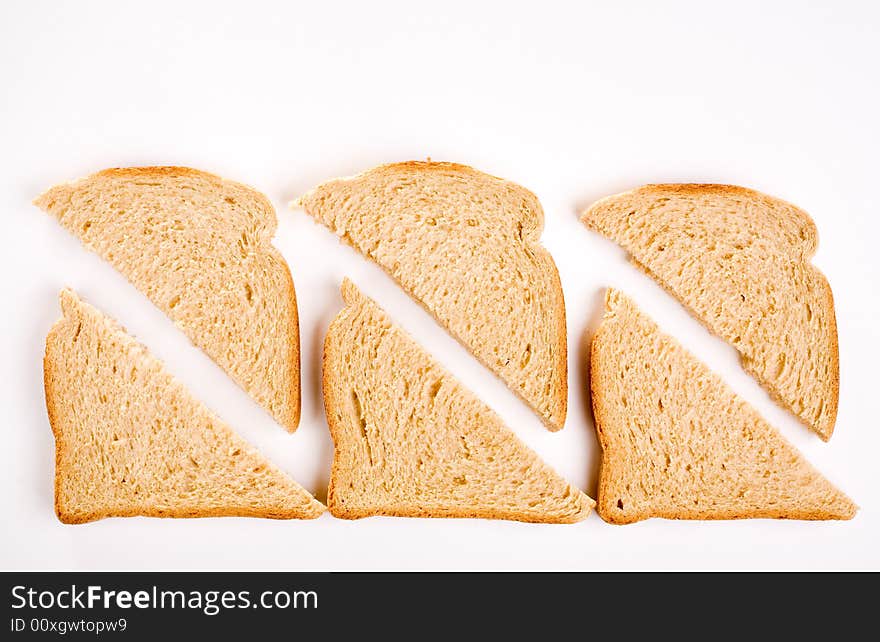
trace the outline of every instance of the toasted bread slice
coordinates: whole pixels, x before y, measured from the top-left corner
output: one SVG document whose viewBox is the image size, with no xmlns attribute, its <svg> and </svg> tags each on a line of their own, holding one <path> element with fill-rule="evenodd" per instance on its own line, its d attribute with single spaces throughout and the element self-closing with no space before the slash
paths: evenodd
<svg viewBox="0 0 880 642">
<path fill-rule="evenodd" d="M 106 259 L 173 320 L 178 326 L 282 425 L 290 431 L 297 429 L 300 411 L 300 388 L 298 318 L 293 282 L 283 257 L 270 243 L 278 223 L 271 203 L 261 194 L 249 188 L 197 170 L 178 167 L 141 167 L 106 170 L 75 182 L 55 186 L 36 199 L 34 203 L 54 216 L 63 226 L 79 238 L 86 247 Z"/>
<path fill-rule="evenodd" d="M 58 517 L 64 523 L 79 523 L 115 516 L 194 517 L 217 516 L 246 516 L 284 519 L 318 517 L 326 508 L 263 457 L 189 394 L 183 385 L 169 375 L 158 360 L 107 317 L 66 290 L 61 293 L 62 318 L 53 326 L 47 338 L 44 365 L 46 404 L 56 444 L 55 505 Z"/>
<path fill-rule="evenodd" d="M 337 517 L 356 518 L 377 515 L 416 517 L 475 517 L 540 522 L 570 523 L 586 518 L 594 502 L 562 479 L 508 429 L 498 417 L 429 356 L 376 305 L 347 280 L 341 286 L 346 306 L 330 325 L 324 346 L 323 387 L 326 412 L 335 447 L 328 498 L 329 509 Z"/>
<path fill-rule="evenodd" d="M 805 212 L 777 198 L 732 185 L 650 185 L 600 200 L 583 214 L 584 223 L 623 246 L 631 255 L 633 261 L 688 307 L 711 330 L 735 346 L 741 354 L 743 366 L 784 406 L 827 441 L 833 432 L 838 404 L 839 378 L 837 330 L 831 289 L 825 277 L 809 262 L 819 242 L 815 225 Z"/>
<path fill-rule="evenodd" d="M 488 368 L 497 374 L 540 415 L 549 428 L 556 431 L 564 426 L 567 406 L 567 365 L 565 309 L 561 285 L 553 259 L 539 243 L 544 214 L 536 196 L 518 185 L 458 164 L 434 162 L 406 162 L 381 166 L 354 177 L 326 182 L 299 199 L 297 204 L 390 274 Z"/>
<path fill-rule="evenodd" d="M 622 524 L 653 517 L 676 519 L 733 519 L 738 518 L 851 519 L 858 507 L 820 474 L 788 442 L 716 375 L 659 328 L 620 292 L 608 290 L 605 315 L 591 348 L 591 383 L 594 414 L 602 452 L 597 510 L 605 521 Z"/>
</svg>

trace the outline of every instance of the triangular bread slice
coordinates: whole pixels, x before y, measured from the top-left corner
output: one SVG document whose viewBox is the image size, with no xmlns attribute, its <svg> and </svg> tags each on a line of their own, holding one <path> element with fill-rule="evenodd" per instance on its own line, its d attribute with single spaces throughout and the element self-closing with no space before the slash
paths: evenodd
<svg viewBox="0 0 880 642">
<path fill-rule="evenodd" d="M 405 162 L 380 166 L 356 176 L 324 182 L 295 203 L 367 257 L 376 262 L 481 361 L 532 407 L 552 431 L 563 428 L 567 407 L 567 364 L 565 307 L 558 272 L 550 254 L 538 243 L 543 226 L 543 211 L 535 195 L 523 187 L 462 165 L 442 162 Z"/>
<path fill-rule="evenodd" d="M 300 408 L 299 337 L 296 298 L 290 272 L 281 254 L 270 243 L 278 223 L 271 203 L 258 191 L 201 171 L 179 167 L 137 167 L 102 171 L 75 182 L 55 186 L 35 200 L 35 204 L 55 217 L 89 249 L 107 260 L 175 322 L 194 344 L 202 349 L 283 426 L 293 432 L 298 425 Z"/>
<path fill-rule="evenodd" d="M 55 509 L 61 522 L 78 523 L 116 516 L 193 517 L 220 516 L 246 516 L 284 519 L 317 517 L 326 509 L 305 490 L 269 462 L 187 392 L 183 385 L 166 372 L 164 366 L 117 324 L 68 290 L 61 292 L 62 318 L 53 326 L 47 338 L 44 365 L 46 404 L 56 444 Z"/>
<path fill-rule="evenodd" d="M 602 451 L 597 510 L 605 521 L 622 524 L 653 517 L 676 519 L 733 519 L 738 518 L 851 519 L 858 507 L 820 474 L 788 442 L 714 373 L 665 333 L 630 300 L 616 290 L 608 290 L 604 318 L 593 340 L 591 351 L 591 384 L 594 415 Z"/>
<path fill-rule="evenodd" d="M 741 354 L 743 366 L 783 405 L 827 441 L 833 432 L 838 404 L 839 376 L 837 332 L 832 294 L 826 279 L 810 262 L 819 241 L 815 225 L 804 211 L 779 199 L 734 185 L 650 185 L 600 200 L 583 214 L 584 223 L 626 248 L 633 261 L 688 307 L 708 328 L 732 344 Z"/>
<path fill-rule="evenodd" d="M 566 482 L 515 436 L 498 417 L 429 356 L 375 304 L 346 279 L 341 288 L 346 305 L 329 327 L 324 349 L 323 384 L 325 408 L 335 448 L 327 506 L 335 516 L 350 519 L 376 515 L 415 517 L 473 517 L 570 524 L 586 517 L 594 503 L 589 497 Z"/>
</svg>

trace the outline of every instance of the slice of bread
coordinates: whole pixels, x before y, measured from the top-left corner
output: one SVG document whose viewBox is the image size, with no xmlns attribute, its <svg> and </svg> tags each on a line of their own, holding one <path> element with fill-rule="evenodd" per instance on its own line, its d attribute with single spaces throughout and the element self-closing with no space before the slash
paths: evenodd
<svg viewBox="0 0 880 642">
<path fill-rule="evenodd" d="M 583 214 L 584 223 L 623 246 L 635 263 L 686 305 L 708 328 L 735 346 L 741 355 L 743 366 L 780 402 L 827 441 L 833 432 L 838 406 L 839 376 L 837 331 L 831 290 L 825 277 L 809 263 L 817 247 L 817 232 L 811 217 L 793 205 L 755 191 L 732 185 L 649 185 L 598 201 Z"/>
<path fill-rule="evenodd" d="M 565 309 L 561 285 L 553 259 L 539 243 L 544 213 L 535 195 L 518 185 L 458 164 L 435 162 L 406 162 L 381 166 L 351 178 L 333 180 L 319 186 L 295 202 L 393 277 L 486 366 L 497 374 L 540 415 L 551 431 L 563 428 L 567 406 L 567 362 Z"/>
<path fill-rule="evenodd" d="M 68 290 L 61 292 L 62 319 L 55 324 L 47 337 L 44 365 L 46 404 L 56 444 L 55 509 L 61 522 L 80 523 L 115 516 L 194 517 L 217 516 L 246 516 L 284 519 L 318 517 L 326 508 L 269 462 L 188 393 L 184 386 L 165 371 L 162 364 L 114 322 Z"/>
<path fill-rule="evenodd" d="M 177 324 L 193 343 L 202 349 L 283 426 L 293 432 L 298 425 L 300 410 L 299 340 L 297 307 L 292 279 L 284 259 L 270 243 L 277 225 L 274 208 L 263 195 L 247 187 L 201 171 L 177 167 L 144 167 L 106 170 L 75 182 L 55 186 L 36 199 L 34 203 L 54 216 L 87 247 L 111 263 Z"/>
<path fill-rule="evenodd" d="M 353 519 L 374 515 L 417 517 L 472 517 L 569 524 L 586 518 L 594 502 L 559 476 L 509 430 L 498 417 L 429 356 L 376 305 L 346 279 L 341 288 L 346 305 L 329 327 L 324 349 L 323 384 L 325 408 L 335 448 L 327 506 L 334 516 Z"/>
<path fill-rule="evenodd" d="M 787 518 L 796 519 L 851 519 L 858 507 L 820 474 L 783 437 L 709 369 L 659 328 L 620 292 L 608 290 L 604 319 L 593 341 L 591 352 L 591 383 L 593 408 L 602 454 L 597 511 L 607 522 L 625 524 L 652 517 L 679 519 Z"/>
</svg>

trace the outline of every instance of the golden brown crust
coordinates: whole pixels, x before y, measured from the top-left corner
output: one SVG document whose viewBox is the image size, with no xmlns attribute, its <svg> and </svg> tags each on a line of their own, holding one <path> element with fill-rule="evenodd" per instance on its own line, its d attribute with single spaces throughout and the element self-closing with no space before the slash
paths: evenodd
<svg viewBox="0 0 880 642">
<path fill-rule="evenodd" d="M 323 404 L 330 434 L 335 449 L 340 440 L 341 429 L 337 421 L 333 399 L 330 393 L 332 383 L 330 377 L 328 365 L 331 361 L 332 353 L 334 349 L 332 339 L 335 325 L 341 321 L 339 314 L 333 320 L 328 328 L 325 338 L 322 352 L 321 385 Z M 335 491 L 333 480 L 337 478 L 339 471 L 338 458 L 334 456 L 331 466 L 331 471 L 327 494 L 327 508 L 333 515 L 333 508 L 336 504 Z M 348 302 L 344 302 L 344 306 L 348 307 Z"/>
<path fill-rule="evenodd" d="M 100 177 L 142 178 L 169 177 L 182 177 L 187 176 L 209 181 L 219 185 L 225 185 L 247 194 L 255 200 L 260 202 L 263 210 L 268 213 L 266 220 L 269 237 L 273 236 L 277 228 L 277 220 L 273 206 L 265 195 L 251 187 L 242 183 L 223 178 L 215 174 L 184 166 L 140 166 L 136 167 L 118 167 L 101 170 L 91 175 L 53 186 L 33 200 L 33 204 L 45 209 L 45 201 L 54 192 L 66 191 L 76 185 L 82 184 Z"/>
<path fill-rule="evenodd" d="M 813 220 L 806 211 L 789 202 L 753 189 L 735 185 L 725 184 L 674 183 L 664 184 L 647 184 L 630 190 L 602 198 L 584 211 L 580 220 L 589 227 L 598 231 L 592 223 L 592 213 L 600 210 L 603 204 L 631 197 L 642 196 L 662 197 L 671 195 L 692 196 L 712 195 L 745 198 L 760 202 L 770 207 L 782 205 L 796 213 L 798 219 L 806 228 L 806 236 L 801 239 L 805 242 L 805 259 L 809 259 L 814 255 L 818 245 L 818 231 Z"/>
<path fill-rule="evenodd" d="M 55 513 L 62 522 L 71 523 L 65 520 L 66 516 L 60 503 L 60 481 L 59 470 L 61 466 L 61 454 L 64 447 L 63 439 L 58 426 L 58 419 L 56 411 L 56 395 L 53 381 L 49 375 L 52 365 L 50 357 L 50 343 L 54 338 L 59 326 L 65 320 L 61 319 L 52 326 L 47 337 L 44 351 L 43 370 L 44 389 L 47 413 L 55 444 L 54 500 Z"/>
<path fill-rule="evenodd" d="M 701 514 L 679 511 L 667 511 L 661 510 L 628 514 L 624 516 L 614 511 L 609 506 L 599 503 L 596 511 L 605 522 L 616 525 L 626 525 L 653 518 L 676 520 L 689 520 L 712 521 L 751 519 L 772 519 L 806 521 L 828 521 L 832 520 L 843 521 L 851 520 L 856 515 L 856 508 L 844 515 L 827 511 L 816 510 L 812 511 L 789 511 L 773 509 L 760 509 L 747 512 L 727 510 L 718 510 L 711 514 Z"/>
<path fill-rule="evenodd" d="M 56 502 L 56 511 L 59 521 L 65 524 L 73 525 L 86 523 L 108 518 L 146 517 L 153 518 L 200 518 L 223 517 L 238 517 L 282 520 L 301 519 L 316 519 L 325 511 L 306 513 L 294 510 L 263 510 L 237 509 L 233 510 L 221 509 L 206 509 L 195 511 L 173 510 L 93 512 L 78 514 L 66 513 L 57 508 Z"/>
<path fill-rule="evenodd" d="M 531 192 L 520 186 L 507 180 L 481 171 L 467 165 L 446 161 L 418 161 L 406 161 L 389 163 L 377 166 L 351 177 L 340 178 L 334 180 L 347 180 L 360 176 L 379 173 L 386 174 L 391 174 L 398 171 L 406 171 L 414 173 L 429 172 L 441 172 L 463 174 L 475 177 L 492 179 L 526 192 L 537 200 Z"/>
<path fill-rule="evenodd" d="M 520 194 L 534 206 L 529 209 L 534 216 L 531 229 L 522 231 L 533 241 L 532 246 L 534 250 L 546 256 L 555 271 L 555 265 L 549 253 L 539 242 L 544 225 L 544 212 L 539 200 L 533 192 L 514 182 L 481 171 L 469 166 L 452 162 L 438 161 L 405 161 L 377 166 L 353 176 L 333 179 L 322 185 L 337 181 L 346 182 L 367 175 L 391 175 L 401 170 L 413 173 L 431 172 L 460 174 L 483 180 L 493 180 Z M 314 191 L 323 187 L 319 185 Z"/>
<path fill-rule="evenodd" d="M 555 401 L 560 410 L 552 424 L 549 420 L 544 420 L 544 424 L 553 432 L 561 430 L 564 426 L 567 414 L 568 376 L 568 356 L 566 311 L 563 291 L 560 278 L 554 262 L 553 276 L 559 299 L 557 316 L 558 320 L 556 332 L 557 358 L 557 371 L 563 383 L 559 386 Z"/>
<path fill-rule="evenodd" d="M 608 443 L 604 428 L 605 422 L 605 400 L 598 382 L 598 349 L 601 338 L 601 325 L 590 343 L 589 367 L 590 395 L 595 429 L 600 448 L 599 474 L 596 501 L 596 510 L 603 520 L 609 521 L 604 513 L 607 502 L 608 488 L 608 477 L 602 473 L 608 468 L 607 454 L 608 450 Z M 606 293 L 605 305 L 607 311 L 607 291 Z"/>
<path fill-rule="evenodd" d="M 808 521 L 848 520 L 855 516 L 855 512 L 847 516 L 842 516 L 832 513 L 819 511 L 803 512 L 793 512 L 773 510 L 758 510 L 747 513 L 735 511 L 720 511 L 707 515 L 699 515 L 694 513 L 658 511 L 634 513 L 630 513 L 625 516 L 618 515 L 608 507 L 600 503 L 597 507 L 597 512 L 606 523 L 617 525 L 626 525 L 652 518 L 675 520 L 687 520 L 716 521 L 750 519 L 772 519 Z"/>
<path fill-rule="evenodd" d="M 333 516 L 340 519 L 353 520 L 376 516 L 412 518 L 482 519 L 516 521 L 527 523 L 554 524 L 573 524 L 584 520 L 589 514 L 589 510 L 569 516 L 551 518 L 541 515 L 502 511 L 476 510 L 469 511 L 463 510 L 435 510 L 431 511 L 423 510 L 412 510 L 408 508 L 384 508 L 376 510 L 365 510 L 361 511 L 341 508 L 338 503 L 330 502 L 328 509 Z"/>
<path fill-rule="evenodd" d="M 752 189 L 736 185 L 722 184 L 706 184 L 685 183 L 681 184 L 650 184 L 634 189 L 629 193 L 654 194 L 659 196 L 673 194 L 695 196 L 711 194 L 723 196 L 744 198 L 759 202 L 769 207 L 782 205 L 791 210 L 796 214 L 799 223 L 805 226 L 806 236 L 801 238 L 805 243 L 805 251 L 804 258 L 808 261 L 816 252 L 818 245 L 818 230 L 812 218 L 806 211 L 783 199 Z"/>
<path fill-rule="evenodd" d="M 831 286 L 824 277 L 820 281 L 824 287 L 829 321 L 831 328 L 831 352 L 830 357 L 832 361 L 834 374 L 831 383 L 832 394 L 829 399 L 828 421 L 818 426 L 818 433 L 823 441 L 828 442 L 833 434 L 839 407 L 840 382 L 839 367 L 839 342 L 834 301 Z"/>
<path fill-rule="evenodd" d="M 741 196 L 754 197 L 756 196 L 765 197 L 762 193 L 752 189 L 736 185 L 729 184 L 693 183 L 652 183 L 636 188 L 631 192 L 650 193 L 673 193 L 691 195 L 713 194 L 730 195 L 736 194 Z"/>
<path fill-rule="evenodd" d="M 190 176 L 209 179 L 222 183 L 233 183 L 213 173 L 184 166 L 136 166 L 134 167 L 117 167 L 104 169 L 95 174 L 99 176 L 113 176 L 130 177 L 164 175 L 169 177 L 176 176 Z"/>
<path fill-rule="evenodd" d="M 278 253 L 287 285 L 287 297 L 291 311 L 288 330 L 289 356 L 292 375 L 290 383 L 290 400 L 287 418 L 283 425 L 291 433 L 295 432 L 299 424 L 301 413 L 301 380 L 299 326 L 297 301 L 293 279 L 286 261 Z"/>
<path fill-rule="evenodd" d="M 547 416 L 536 409 L 522 391 L 512 385 L 508 386 L 518 397 L 535 409 L 545 426 L 553 432 L 563 429 L 567 413 L 568 387 L 568 360 L 566 314 L 563 289 L 556 265 L 548 250 L 539 243 L 544 224 L 544 213 L 537 196 L 527 189 L 515 183 L 459 163 L 429 160 L 425 161 L 407 161 L 384 164 L 352 176 L 332 179 L 323 183 L 291 203 L 291 207 L 303 207 L 311 195 L 333 184 L 348 182 L 369 175 L 391 175 L 401 171 L 413 173 L 430 172 L 456 173 L 496 181 L 519 193 L 534 205 L 529 209 L 534 216 L 531 227 L 522 231 L 529 238 L 531 251 L 545 263 L 546 271 L 551 277 L 550 291 L 554 294 L 555 328 L 553 332 L 556 340 L 554 395 L 552 401 L 556 410 Z M 425 309 L 437 322 L 446 327 L 436 312 L 425 303 L 415 298 L 399 279 L 385 266 L 378 262 L 376 263 L 405 291 Z M 467 344 L 464 338 L 450 331 L 451 335 L 485 367 L 501 376 L 499 371 L 487 360 L 475 354 Z M 341 241 L 359 251 L 361 251 L 349 236 L 342 236 Z"/>
</svg>

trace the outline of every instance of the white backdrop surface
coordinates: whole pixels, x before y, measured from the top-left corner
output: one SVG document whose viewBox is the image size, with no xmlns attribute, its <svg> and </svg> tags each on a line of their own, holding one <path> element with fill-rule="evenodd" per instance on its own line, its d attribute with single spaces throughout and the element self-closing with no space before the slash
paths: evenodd
<svg viewBox="0 0 880 642">
<path fill-rule="evenodd" d="M 765 3 L 354 2 L 350 3 L 178 2 L 6 2 L 0 8 L 0 201 L 6 226 L 0 258 L 3 310 L 0 320 L 3 449 L 0 455 L 0 569 L 644 569 L 879 568 L 880 494 L 877 460 L 878 277 L 877 149 L 880 145 L 880 5 L 872 3 Z M 593 516 L 578 525 L 554 526 L 485 521 L 372 518 L 348 523 L 328 515 L 309 522 L 225 518 L 200 520 L 112 519 L 81 526 L 60 525 L 52 510 L 53 444 L 43 400 L 41 361 L 45 334 L 59 314 L 57 292 L 65 284 L 120 321 L 207 405 L 313 493 L 325 495 L 332 450 L 320 398 L 320 350 L 327 324 L 342 305 L 337 286 L 348 275 L 571 482 L 595 495 L 598 449 L 589 409 L 585 355 L 589 334 L 598 321 L 604 287 L 618 286 L 717 372 L 862 507 L 851 522 L 806 523 L 785 521 L 681 522 L 654 520 L 620 528 Z M 520 183 L 537 193 L 546 212 L 543 242 L 557 261 L 567 304 L 570 386 L 567 427 L 555 435 L 379 270 L 287 202 L 318 182 L 385 162 L 426 158 L 461 162 Z M 276 205 L 280 226 L 274 242 L 290 264 L 300 302 L 304 410 L 299 431 L 289 436 L 121 276 L 29 202 L 49 185 L 110 166 L 189 164 L 252 185 Z M 826 445 L 779 407 L 743 372 L 733 349 L 711 335 L 655 284 L 628 264 L 623 251 L 580 225 L 577 213 L 597 198 L 649 181 L 727 182 L 749 186 L 792 201 L 812 213 L 821 237 L 815 263 L 826 273 L 835 295 L 841 358 L 841 401 L 835 437 Z"/>
</svg>

